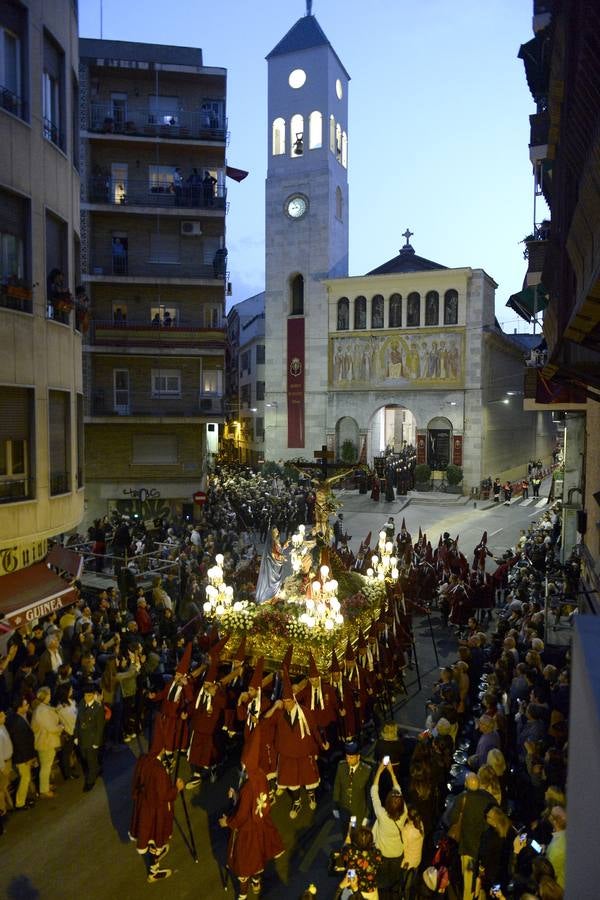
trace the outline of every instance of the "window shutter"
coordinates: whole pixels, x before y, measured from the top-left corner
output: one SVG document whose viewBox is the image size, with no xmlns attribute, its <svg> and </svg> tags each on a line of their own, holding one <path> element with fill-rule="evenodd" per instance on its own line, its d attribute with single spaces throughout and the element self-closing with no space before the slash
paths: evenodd
<svg viewBox="0 0 600 900">
<path fill-rule="evenodd" d="M 0 441 L 13 440 L 24 440 L 29 439 L 30 431 L 30 424 L 31 400 L 33 393 L 32 389 L 15 387 L 3 387 L 0 402 Z"/>
</svg>

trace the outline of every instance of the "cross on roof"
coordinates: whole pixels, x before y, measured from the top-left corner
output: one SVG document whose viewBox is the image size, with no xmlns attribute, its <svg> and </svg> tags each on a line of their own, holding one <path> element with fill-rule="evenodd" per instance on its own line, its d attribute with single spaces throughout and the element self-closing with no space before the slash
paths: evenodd
<svg viewBox="0 0 600 900">
<path fill-rule="evenodd" d="M 306 15 L 308 16 L 312 15 L 312 0 L 306 0 Z"/>
<path fill-rule="evenodd" d="M 409 241 L 410 237 L 411 237 L 415 234 L 409 230 L 409 228 L 407 228 L 407 230 L 401 235 L 406 238 L 406 242 L 405 246 L 410 246 Z"/>
</svg>

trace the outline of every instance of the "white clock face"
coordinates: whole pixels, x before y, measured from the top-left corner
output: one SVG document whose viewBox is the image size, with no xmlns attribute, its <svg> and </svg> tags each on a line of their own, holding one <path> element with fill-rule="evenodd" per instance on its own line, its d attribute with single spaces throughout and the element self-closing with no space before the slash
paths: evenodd
<svg viewBox="0 0 600 900">
<path fill-rule="evenodd" d="M 336 92 L 337 98 L 341 100 L 343 95 L 343 90 L 341 80 L 338 78 L 336 81 L 335 90 L 336 88 Z"/>
<path fill-rule="evenodd" d="M 307 212 L 307 202 L 305 198 L 300 196 L 295 196 L 286 201 L 286 210 L 289 216 L 296 219 L 300 218 Z"/>
</svg>

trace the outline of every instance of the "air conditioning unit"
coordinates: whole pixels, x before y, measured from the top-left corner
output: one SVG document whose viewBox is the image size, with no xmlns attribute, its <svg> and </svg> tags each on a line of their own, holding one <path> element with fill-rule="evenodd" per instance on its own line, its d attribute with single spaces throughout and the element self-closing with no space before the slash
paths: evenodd
<svg viewBox="0 0 600 900">
<path fill-rule="evenodd" d="M 180 231 L 183 236 L 201 236 L 202 232 L 201 221 L 185 220 L 181 222 Z"/>
<path fill-rule="evenodd" d="M 115 413 L 120 416 L 128 416 L 129 414 L 129 406 L 125 405 L 115 405 Z"/>
</svg>

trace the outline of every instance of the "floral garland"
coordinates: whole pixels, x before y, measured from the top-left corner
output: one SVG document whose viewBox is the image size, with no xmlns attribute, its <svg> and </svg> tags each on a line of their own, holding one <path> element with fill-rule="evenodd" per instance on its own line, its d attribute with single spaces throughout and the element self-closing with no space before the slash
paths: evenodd
<svg viewBox="0 0 600 900">
<path fill-rule="evenodd" d="M 229 646 L 234 647 L 237 639 L 245 635 L 248 640 L 248 654 L 255 657 L 262 656 L 274 662 L 281 661 L 290 643 L 294 645 L 294 665 L 301 668 L 307 665 L 309 651 L 313 654 L 318 666 L 323 667 L 329 664 L 333 650 L 342 654 L 348 640 L 354 641 L 360 627 L 365 631 L 378 616 L 386 597 L 385 583 L 364 581 L 362 590 L 340 601 L 345 623 L 333 632 L 309 627 L 299 619 L 304 610 L 304 605 L 283 600 L 275 604 L 255 605 L 246 601 L 237 601 L 218 618 L 223 631 L 231 634 Z M 227 657 L 227 647 L 223 655 Z"/>
</svg>

